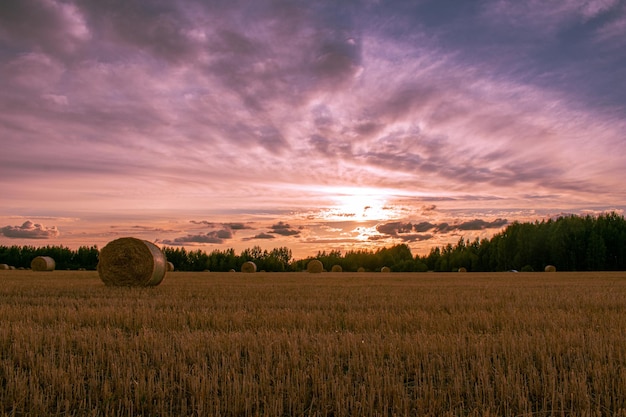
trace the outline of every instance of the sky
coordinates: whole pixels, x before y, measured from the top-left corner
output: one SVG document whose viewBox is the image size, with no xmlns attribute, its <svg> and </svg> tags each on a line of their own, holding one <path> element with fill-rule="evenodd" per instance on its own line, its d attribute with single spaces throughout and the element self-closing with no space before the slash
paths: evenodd
<svg viewBox="0 0 626 417">
<path fill-rule="evenodd" d="M 102 246 L 119 237 L 133 236 L 166 246 L 205 250 L 290 247 L 296 259 L 314 255 L 319 251 L 374 249 L 405 243 L 415 255 L 460 239 L 489 238 L 513 222 L 542 220 L 565 214 L 595 214 L 613 211 L 623 215 L 626 199 L 626 0 L 413 0 L 288 1 L 284 0 L 1 0 L 0 5 L 0 245 Z"/>
</svg>

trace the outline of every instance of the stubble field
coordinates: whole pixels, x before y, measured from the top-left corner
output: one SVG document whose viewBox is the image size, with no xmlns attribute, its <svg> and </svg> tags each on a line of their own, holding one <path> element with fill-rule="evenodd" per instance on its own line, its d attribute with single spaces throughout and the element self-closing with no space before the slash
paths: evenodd
<svg viewBox="0 0 626 417">
<path fill-rule="evenodd" d="M 269 273 L 169 273 L 161 285 L 154 288 L 112 288 L 103 286 L 96 272 L 60 271 L 48 272 L 0 271 L 0 416 L 409 416 L 531 416 L 626 416 L 626 273 L 537 273 L 467 274 Z"/>
</svg>

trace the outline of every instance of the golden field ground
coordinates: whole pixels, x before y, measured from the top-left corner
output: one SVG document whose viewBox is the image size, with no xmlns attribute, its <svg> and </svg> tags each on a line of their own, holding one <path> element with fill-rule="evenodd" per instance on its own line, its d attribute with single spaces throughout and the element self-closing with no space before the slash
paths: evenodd
<svg viewBox="0 0 626 417">
<path fill-rule="evenodd" d="M 60 271 L 48 272 L 0 271 L 0 415 L 5 416 L 416 416 L 626 416 L 626 273 L 389 273 L 169 273 L 160 286 L 153 288 L 115 288 L 103 286 L 96 272 Z"/>
</svg>

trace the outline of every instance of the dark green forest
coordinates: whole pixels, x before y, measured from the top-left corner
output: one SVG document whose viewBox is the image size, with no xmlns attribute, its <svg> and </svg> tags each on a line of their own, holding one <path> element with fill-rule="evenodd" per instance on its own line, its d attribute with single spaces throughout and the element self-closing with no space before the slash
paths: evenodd
<svg viewBox="0 0 626 417">
<path fill-rule="evenodd" d="M 361 250 L 342 253 L 338 251 L 320 252 L 314 257 L 294 260 L 290 249 L 283 247 L 268 251 L 256 246 L 236 254 L 234 249 L 216 250 L 209 253 L 199 250 L 187 250 L 183 247 L 164 247 L 163 252 L 179 271 L 220 271 L 239 270 L 245 261 L 254 261 L 258 269 L 270 272 L 302 271 L 311 259 L 319 259 L 329 271 L 333 265 L 340 265 L 344 271 L 357 271 L 359 267 L 369 271 L 379 271 L 384 265 L 396 272 L 455 271 L 462 267 L 470 271 L 480 272 L 517 270 L 522 271 L 543 271 L 545 266 L 550 264 L 562 271 L 605 271 L 626 270 L 626 220 L 615 212 L 597 216 L 566 216 L 534 223 L 512 223 L 501 232 L 488 239 L 470 241 L 461 237 L 457 243 L 434 248 L 425 256 L 413 256 L 407 244 L 401 244 L 373 251 Z M 27 269 L 35 256 L 50 256 L 55 260 L 57 269 L 96 269 L 98 261 L 98 248 L 85 246 L 74 250 L 61 246 L 0 246 L 0 263 Z"/>
</svg>

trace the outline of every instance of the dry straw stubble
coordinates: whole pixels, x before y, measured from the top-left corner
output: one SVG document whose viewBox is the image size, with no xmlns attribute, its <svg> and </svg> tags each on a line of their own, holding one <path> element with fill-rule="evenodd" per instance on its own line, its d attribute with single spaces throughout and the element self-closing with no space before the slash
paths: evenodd
<svg viewBox="0 0 626 417">
<path fill-rule="evenodd" d="M 167 260 L 162 251 L 155 245 L 150 242 L 130 237 L 124 237 L 110 242 L 101 250 L 97 269 L 101 280 L 108 286 L 155 286 L 161 283 L 167 271 Z"/>
<path fill-rule="evenodd" d="M 46 256 L 38 256 L 31 261 L 31 269 L 34 271 L 53 271 L 55 268 L 55 262 L 53 258 Z"/>
</svg>

